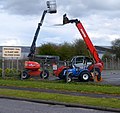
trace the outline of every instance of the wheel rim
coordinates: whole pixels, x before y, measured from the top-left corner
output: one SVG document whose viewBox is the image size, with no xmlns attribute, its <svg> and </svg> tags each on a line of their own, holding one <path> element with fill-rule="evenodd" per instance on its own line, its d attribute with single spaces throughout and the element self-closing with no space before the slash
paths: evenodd
<svg viewBox="0 0 120 113">
<path fill-rule="evenodd" d="M 71 82 L 71 78 L 69 76 L 67 79 L 68 82 Z"/>
<path fill-rule="evenodd" d="M 48 76 L 46 72 L 43 71 L 42 74 L 42 78 L 46 78 Z"/>
<path fill-rule="evenodd" d="M 47 73 L 44 73 L 43 76 L 43 78 L 46 78 L 47 77 Z"/>
<path fill-rule="evenodd" d="M 89 77 L 88 74 L 84 74 L 83 76 L 83 80 L 88 80 Z"/>
<path fill-rule="evenodd" d="M 27 76 L 26 72 L 25 74 L 24 72 L 22 75 L 22 78 L 26 78 Z"/>
</svg>

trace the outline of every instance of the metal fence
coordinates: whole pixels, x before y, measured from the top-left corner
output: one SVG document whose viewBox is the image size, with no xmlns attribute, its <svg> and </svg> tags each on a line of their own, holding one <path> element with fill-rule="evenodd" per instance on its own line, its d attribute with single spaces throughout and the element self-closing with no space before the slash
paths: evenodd
<svg viewBox="0 0 120 113">
<path fill-rule="evenodd" d="M 10 68 L 8 69 L 14 69 L 22 71 L 24 68 L 24 64 L 26 60 L 27 59 L 6 59 L 2 60 L 1 58 L 0 63 L 0 67 L 2 70 L 3 66 L 3 60 L 4 62 L 4 69 Z M 105 59 L 104 64 L 104 69 L 107 70 L 119 70 L 120 68 L 120 59 L 118 58 L 117 60 L 113 59 Z M 48 70 L 52 70 L 52 66 L 53 62 L 46 62 L 46 67 Z M 58 62 L 57 61 L 58 67 L 59 67 L 63 65 L 65 65 L 66 62 L 62 61 Z M 41 69 L 44 63 L 44 61 L 38 61 L 41 65 Z"/>
<path fill-rule="evenodd" d="M 120 68 L 120 59 L 119 58 L 117 59 L 108 59 L 106 58 L 104 62 L 104 69 L 108 70 L 106 69 L 119 70 Z"/>
<path fill-rule="evenodd" d="M 1 58 L 0 63 L 0 68 L 2 68 L 3 64 L 5 69 L 7 68 L 14 69 L 21 70 L 25 67 L 24 66 L 25 59 L 6 59 L 2 60 Z"/>
</svg>

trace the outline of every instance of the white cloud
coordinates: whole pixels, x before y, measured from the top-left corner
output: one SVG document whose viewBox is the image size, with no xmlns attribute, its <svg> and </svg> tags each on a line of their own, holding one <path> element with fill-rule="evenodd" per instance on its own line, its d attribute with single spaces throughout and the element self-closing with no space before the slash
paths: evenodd
<svg viewBox="0 0 120 113">
<path fill-rule="evenodd" d="M 45 7 L 45 2 L 41 0 L 1 0 L 0 2 L 2 5 L 1 9 L 6 11 L 11 14 L 24 15 L 22 16 L 29 15 L 36 15 L 41 13 L 42 9 L 46 8 Z"/>
<path fill-rule="evenodd" d="M 70 18 L 70 19 L 75 18 L 80 19 L 83 24 L 88 34 L 94 45 L 110 45 L 112 40 L 117 39 L 115 38 L 120 38 L 120 31 L 119 33 L 120 25 L 119 23 L 120 19 L 120 0 L 66 0 L 68 1 L 62 0 L 57 0 L 57 10 L 58 8 L 57 14 L 46 14 L 46 16 L 42 27 L 41 28 L 37 41 L 37 46 L 38 46 L 43 43 L 48 42 L 62 43 L 66 41 L 67 42 L 72 42 L 76 39 L 82 38 L 80 34 L 74 24 L 64 25 L 66 26 L 56 27 L 52 25 L 62 23 L 62 14 L 67 13 Z M 0 34 L 0 38 L 1 42 L 0 45 L 4 45 L 2 44 L 9 45 L 13 45 L 17 44 L 20 46 L 24 45 L 29 46 L 31 45 L 37 25 L 40 20 L 42 13 L 46 8 L 46 3 L 45 5 L 46 0 L 0 0 L 0 29 L 1 27 Z"/>
</svg>

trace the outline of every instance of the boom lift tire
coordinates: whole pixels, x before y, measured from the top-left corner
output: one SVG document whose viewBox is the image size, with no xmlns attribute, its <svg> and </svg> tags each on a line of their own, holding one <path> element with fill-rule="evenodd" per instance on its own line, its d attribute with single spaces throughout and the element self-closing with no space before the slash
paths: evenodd
<svg viewBox="0 0 120 113">
<path fill-rule="evenodd" d="M 68 83 L 72 81 L 72 73 L 66 73 L 69 74 L 65 76 L 65 82 L 69 82 Z"/>
<path fill-rule="evenodd" d="M 65 79 L 65 76 L 63 76 L 64 72 L 67 68 L 64 68 L 61 72 L 58 77 L 61 79 Z"/>
<path fill-rule="evenodd" d="M 47 70 L 45 70 L 40 73 L 40 78 L 47 79 L 49 76 L 49 71 Z"/>
<path fill-rule="evenodd" d="M 28 71 L 23 71 L 21 77 L 23 79 L 27 79 L 31 76 L 28 74 Z"/>
<path fill-rule="evenodd" d="M 79 81 L 87 82 L 90 81 L 90 73 L 87 71 L 83 71 L 79 76 L 79 78 L 78 76 Z"/>
</svg>

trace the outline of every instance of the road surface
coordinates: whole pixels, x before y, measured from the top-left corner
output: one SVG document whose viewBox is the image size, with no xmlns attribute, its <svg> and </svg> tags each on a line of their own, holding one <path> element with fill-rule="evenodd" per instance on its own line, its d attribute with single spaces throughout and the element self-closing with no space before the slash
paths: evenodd
<svg viewBox="0 0 120 113">
<path fill-rule="evenodd" d="M 52 105 L 37 103 L 25 101 L 6 99 L 0 99 L 0 113 L 112 113 L 114 112 L 102 111 L 90 109 L 77 108 L 71 107 L 67 107 L 60 105 Z"/>
<path fill-rule="evenodd" d="M 100 83 L 112 85 L 116 85 L 120 86 L 120 70 L 103 70 L 102 75 L 103 81 Z"/>
</svg>

